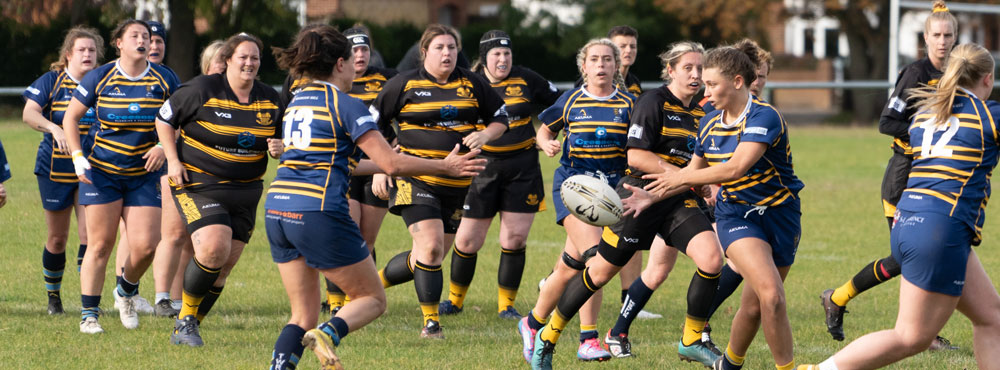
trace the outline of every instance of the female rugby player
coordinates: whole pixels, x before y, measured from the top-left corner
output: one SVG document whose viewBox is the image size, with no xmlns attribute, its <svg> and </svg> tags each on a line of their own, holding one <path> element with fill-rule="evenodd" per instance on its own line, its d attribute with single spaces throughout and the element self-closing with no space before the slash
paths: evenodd
<svg viewBox="0 0 1000 370">
<path fill-rule="evenodd" d="M 154 113 L 179 85 L 174 74 L 161 66 L 146 60 L 150 29 L 143 21 L 128 20 L 120 23 L 113 32 L 112 42 L 120 57 L 116 60 L 88 72 L 78 86 L 64 116 L 63 124 L 77 176 L 80 180 L 80 203 L 103 217 L 91 217 L 86 220 L 89 247 L 81 268 L 82 318 L 80 328 L 83 333 L 99 333 L 103 331 L 98 321 L 99 308 L 107 261 L 113 248 L 119 220 L 124 218 L 131 248 L 128 262 L 114 292 L 120 318 L 125 328 L 134 329 L 139 325 L 133 297 L 137 294 L 139 280 L 152 261 L 154 249 L 159 238 L 160 202 L 157 189 L 158 171 L 163 163 L 163 149 L 156 147 L 157 139 L 154 130 Z M 79 123 L 89 109 L 94 109 L 99 125 L 91 154 L 83 157 Z"/>
<path fill-rule="evenodd" d="M 52 315 L 64 313 L 60 294 L 62 278 L 66 261 L 65 254 L 72 211 L 76 212 L 80 244 L 77 257 L 78 270 L 87 249 L 87 239 L 84 207 L 77 202 L 78 179 L 75 174 L 62 122 L 65 111 L 78 84 L 85 74 L 96 67 L 103 54 L 104 40 L 95 29 L 80 26 L 69 29 L 61 47 L 59 60 L 51 65 L 51 70 L 40 77 L 21 95 L 26 99 L 21 119 L 35 130 L 45 133 L 38 147 L 34 172 L 37 178 L 47 227 L 47 238 L 43 248 L 42 264 L 48 299 L 48 313 Z M 95 120 L 92 109 L 79 122 L 80 139 L 83 149 L 89 153 L 92 144 L 87 133 Z"/>
<path fill-rule="evenodd" d="M 853 341 L 836 354 L 818 365 L 803 365 L 798 368 L 828 370 L 884 367 L 927 349 L 956 309 L 971 321 L 976 361 L 980 369 L 995 369 L 1000 361 L 1000 313 L 1000 297 L 972 247 L 980 244 L 986 204 L 990 191 L 989 177 L 996 166 L 1000 144 L 996 117 L 1000 116 L 1000 105 L 982 100 L 991 94 L 994 83 L 994 61 L 990 52 L 979 45 L 963 44 L 951 51 L 944 72 L 936 86 L 926 86 L 905 92 L 916 101 L 915 114 L 909 130 L 910 147 L 914 157 L 906 187 L 898 203 L 891 232 L 892 255 L 900 261 L 902 273 L 897 320 L 894 328 L 868 334 Z"/>
<path fill-rule="evenodd" d="M 524 268 L 526 240 L 536 212 L 544 210 L 544 186 L 535 141 L 535 132 L 531 117 L 536 106 L 549 107 L 560 97 L 557 89 L 545 79 L 530 69 L 514 65 L 510 37 L 502 30 L 490 30 L 482 36 L 479 46 L 479 58 L 472 69 L 488 79 L 493 89 L 504 99 L 510 120 L 510 130 L 499 138 L 483 146 L 482 157 L 489 159 L 486 170 L 474 178 L 465 201 L 465 212 L 457 232 L 451 263 L 451 280 L 448 300 L 442 301 L 439 308 L 442 315 L 461 312 L 466 293 L 475 273 L 477 252 L 482 248 L 494 216 L 499 212 L 501 220 L 499 238 L 501 253 L 498 275 L 498 315 L 502 318 L 521 319 L 514 305 Z"/>
<path fill-rule="evenodd" d="M 459 144 L 469 149 L 477 149 L 501 136 L 507 129 L 508 117 L 503 100 L 491 87 L 485 78 L 464 68 L 456 68 L 455 62 L 459 48 L 457 31 L 450 27 L 436 24 L 427 27 L 420 41 L 423 66 L 418 69 L 404 72 L 389 80 L 372 105 L 379 126 L 385 128 L 395 119 L 399 126 L 398 142 L 402 153 L 429 159 L 443 159 L 454 145 Z M 448 246 L 452 246 L 462 215 L 462 208 L 472 177 L 427 176 L 397 177 L 390 201 L 390 211 L 403 217 L 413 241 L 413 250 L 392 257 L 380 274 L 386 287 L 413 280 L 423 317 L 422 338 L 443 338 L 439 318 L 439 306 L 443 279 L 441 264 Z"/>
<path fill-rule="evenodd" d="M 553 157 L 561 151 L 560 167 L 556 169 L 553 181 L 553 199 L 561 199 L 560 190 L 562 182 L 570 176 L 581 174 L 601 179 L 613 187 L 617 185 L 627 166 L 625 152 L 628 126 L 636 97 L 616 87 L 621 85 L 620 54 L 616 46 L 608 39 L 595 39 L 589 41 L 578 53 L 577 64 L 584 81 L 583 86 L 564 93 L 557 102 L 538 115 L 543 124 L 538 130 L 536 140 L 546 155 Z M 567 284 L 584 269 L 587 257 L 594 255 L 589 251 L 601 240 L 601 228 L 587 224 L 575 217 L 568 217 L 570 212 L 561 201 L 555 201 L 556 221 L 565 228 L 567 236 L 564 252 L 541 289 L 538 300 L 529 315 L 519 323 L 518 329 L 522 338 L 523 356 L 536 367 L 532 357 L 536 342 L 536 334 L 548 320 Z M 586 361 L 611 359 L 611 354 L 602 347 L 596 325 L 601 296 L 598 291 L 581 311 L 581 323 L 580 346 L 577 353 L 579 359 Z M 561 329 L 569 319 L 558 312 L 551 318 Z M 560 131 L 564 131 L 565 147 L 556 137 Z"/>
<path fill-rule="evenodd" d="M 324 25 L 301 31 L 290 48 L 274 50 L 280 67 L 293 74 L 315 79 L 296 94 L 287 109 L 283 119 L 285 149 L 275 179 L 269 189 L 265 205 L 267 232 L 273 259 L 276 263 L 291 304 L 291 317 L 276 341 L 271 362 L 272 369 L 294 369 L 306 345 L 312 348 L 324 368 L 340 368 L 340 362 L 334 351 L 344 337 L 375 319 L 385 311 L 386 299 L 368 249 L 358 227 L 350 217 L 346 196 L 349 177 L 360 159 L 359 148 L 368 154 L 375 165 L 390 175 L 408 176 L 430 174 L 458 177 L 474 176 L 486 162 L 472 158 L 480 152 L 474 149 L 465 155 L 458 155 L 459 145 L 455 144 L 444 160 L 431 160 L 394 152 L 378 130 L 375 119 L 364 104 L 346 93 L 355 78 L 352 49 L 346 38 L 330 26 Z M 342 288 L 351 299 L 329 320 L 315 328 L 319 304 L 317 271 Z M 372 165 L 357 171 L 373 173 Z M 317 234 L 314 230 L 327 230 Z"/>
</svg>

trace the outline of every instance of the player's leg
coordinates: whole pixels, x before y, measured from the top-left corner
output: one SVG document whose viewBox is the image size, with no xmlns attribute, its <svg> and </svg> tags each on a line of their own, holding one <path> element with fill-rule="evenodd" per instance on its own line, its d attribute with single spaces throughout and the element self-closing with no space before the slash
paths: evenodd
<svg viewBox="0 0 1000 370">
<path fill-rule="evenodd" d="M 611 355 L 601 344 L 597 323 L 600 307 L 603 297 L 603 290 L 597 289 L 592 295 L 578 310 L 580 314 L 580 343 L 577 354 L 579 359 L 586 361 L 601 361 L 610 359 Z M 585 263 L 590 256 L 597 254 L 596 248 L 601 240 L 602 228 L 587 224 L 575 217 L 567 217 L 564 221 L 564 227 L 579 255 L 583 256 Z M 621 267 L 615 266 L 614 272 L 607 277 L 609 279 L 619 271 Z M 572 313 L 564 312 L 570 315 L 567 319 L 572 317 Z M 564 297 L 569 292 L 563 292 Z M 599 284 L 604 285 L 606 280 Z"/>
<path fill-rule="evenodd" d="M 445 240 L 444 225 L 439 216 L 434 218 L 428 218 L 409 224 L 408 229 L 413 241 L 409 264 L 412 266 L 414 285 L 421 310 L 423 314 L 422 324 L 423 328 L 421 336 L 427 338 L 443 338 L 438 310 L 443 282 L 443 276 L 441 266 L 445 251 Z M 428 207 L 426 206 L 409 206 L 408 210 L 417 207 Z"/>
<path fill-rule="evenodd" d="M 960 300 L 956 308 L 971 320 L 973 327 L 974 352 L 979 368 L 984 369 L 994 368 L 1000 366 L 1000 353 L 994 349 L 1000 348 L 1000 296 L 974 251 L 970 255 L 966 271 L 965 283 Z"/>
<path fill-rule="evenodd" d="M 580 274 L 586 266 L 584 259 L 578 252 L 567 235 L 564 247 L 563 253 L 559 256 L 553 269 L 540 288 L 538 297 L 532 310 L 519 322 L 518 330 L 522 340 L 522 348 L 526 361 L 530 363 L 534 349 L 537 332 L 548 323 L 551 314 L 563 293 L 569 281 Z"/>
<path fill-rule="evenodd" d="M 361 196 L 363 196 L 359 182 L 362 177 L 352 176 L 349 185 L 349 189 L 348 206 L 351 219 L 360 227 L 363 225 L 364 217 L 362 209 Z M 343 290 L 333 282 L 324 277 L 326 289 L 326 294 L 325 299 L 322 305 L 322 309 L 326 312 L 334 313 L 340 309 L 346 302 L 347 297 Z M 372 251 L 373 245 L 369 243 L 368 248 Z"/>
<path fill-rule="evenodd" d="M 301 256 L 295 259 L 277 264 L 280 275 L 291 306 L 291 317 L 276 340 L 270 364 L 272 369 L 281 370 L 290 370 L 296 368 L 304 350 L 302 342 L 307 330 L 315 328 L 319 309 L 319 297 L 316 293 L 319 288 L 316 270 L 306 265 L 305 259 Z"/>
<path fill-rule="evenodd" d="M 174 280 L 180 265 L 180 261 L 185 242 L 190 242 L 190 238 L 186 231 L 184 223 L 172 199 L 169 185 L 164 175 L 161 179 L 161 238 L 157 246 L 153 262 L 153 270 L 155 286 L 154 312 L 157 316 L 168 317 L 177 315 L 180 311 L 174 309 L 170 295 Z"/>
<path fill-rule="evenodd" d="M 498 313 L 501 318 L 520 319 L 521 315 L 514 307 L 523 273 L 526 260 L 526 242 L 536 213 L 501 211 L 499 238 L 501 253 L 497 276 L 498 286 Z"/>
<path fill-rule="evenodd" d="M 122 200 L 120 199 L 108 203 L 88 205 L 86 211 L 92 215 L 105 215 L 105 217 L 91 217 L 87 219 L 88 248 L 82 264 L 80 273 L 82 316 L 81 331 L 90 334 L 104 332 L 97 321 L 100 312 L 99 308 L 105 275 L 105 270 L 113 248 L 122 211 Z"/>
<path fill-rule="evenodd" d="M 48 300 L 47 312 L 51 315 L 64 313 L 61 298 L 61 284 L 66 262 L 65 254 L 73 208 L 69 206 L 61 210 L 45 210 L 44 213 L 47 230 L 46 242 L 43 246 L 42 260 L 43 274 Z"/>
<path fill-rule="evenodd" d="M 86 231 L 86 218 L 85 207 L 76 200 L 74 201 L 74 211 L 77 222 L 77 229 L 79 245 L 76 263 L 77 263 L 77 270 L 79 273 L 88 245 L 88 239 Z M 77 196 L 76 191 L 73 196 Z"/>
<path fill-rule="evenodd" d="M 328 321 L 320 324 L 317 329 L 330 337 L 335 347 L 349 333 L 360 329 L 381 315 L 386 309 L 386 301 L 385 292 L 381 285 L 375 269 L 374 261 L 370 258 L 365 259 L 350 265 L 321 271 L 326 278 L 343 287 L 345 291 L 352 299 Z"/>
<path fill-rule="evenodd" d="M 183 304 L 170 341 L 175 344 L 185 344 L 191 346 L 202 346 L 203 342 L 198 329 L 190 329 L 190 325 L 198 325 L 197 315 L 201 304 L 211 288 L 218 279 L 224 266 L 229 259 L 233 236 L 233 231 L 228 225 L 218 224 L 208 224 L 200 227 L 191 233 L 195 252 L 194 257 L 185 268 L 183 299 Z M 178 200 L 184 202 L 183 197 Z"/>
<path fill-rule="evenodd" d="M 675 265 L 678 253 L 678 249 L 667 246 L 660 237 L 656 237 L 650 249 L 646 265 L 639 278 L 634 281 L 629 289 L 615 324 L 609 331 L 605 338 L 605 343 L 612 354 L 617 357 L 628 357 L 633 354 L 629 337 L 629 333 L 631 325 L 651 297 L 652 293 L 666 280 Z"/>
<path fill-rule="evenodd" d="M 439 303 L 439 312 L 446 315 L 460 313 L 464 306 L 464 300 L 475 273 L 478 252 L 482 247 L 493 218 L 475 218 L 463 217 L 455 235 L 455 244 L 451 254 L 451 262 L 449 292 L 448 299 Z"/>
<path fill-rule="evenodd" d="M 684 249 L 685 253 L 694 261 L 697 269 L 693 275 L 687 291 L 687 309 L 682 338 L 678 346 L 678 354 L 682 360 L 691 361 L 697 361 L 707 366 L 711 366 L 719 356 L 712 351 L 702 340 L 702 332 L 707 324 L 712 302 L 716 293 L 723 261 L 722 250 L 715 233 L 707 219 L 691 217 L 670 234 L 670 243 Z M 691 237 L 696 230 L 701 232 Z"/>
</svg>

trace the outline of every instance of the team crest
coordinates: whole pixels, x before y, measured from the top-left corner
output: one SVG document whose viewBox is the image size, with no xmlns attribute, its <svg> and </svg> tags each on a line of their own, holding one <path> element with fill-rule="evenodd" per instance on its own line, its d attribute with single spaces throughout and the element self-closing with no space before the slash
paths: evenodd
<svg viewBox="0 0 1000 370">
<path fill-rule="evenodd" d="M 505 93 L 507 96 L 516 97 L 523 96 L 523 92 L 521 87 L 519 86 L 509 86 L 505 89 Z"/>
<path fill-rule="evenodd" d="M 258 125 L 267 126 L 273 124 L 271 116 L 272 115 L 268 112 L 258 112 L 256 115 L 257 123 Z"/>
<path fill-rule="evenodd" d="M 685 207 L 688 208 L 698 208 L 699 206 L 696 200 L 694 199 L 685 199 L 684 204 Z"/>
<path fill-rule="evenodd" d="M 452 220 L 461 220 L 463 211 L 460 209 L 456 209 L 452 216 L 451 217 Z"/>
<path fill-rule="evenodd" d="M 539 202 L 538 196 L 535 194 L 528 194 L 526 202 L 526 204 L 533 206 L 537 205 Z"/>
<path fill-rule="evenodd" d="M 378 81 L 370 81 L 365 83 L 365 91 L 368 92 L 379 92 L 382 88 L 382 82 Z"/>
<path fill-rule="evenodd" d="M 468 87 L 461 86 L 456 89 L 456 95 L 461 98 L 467 98 L 471 97 L 471 91 Z"/>
</svg>

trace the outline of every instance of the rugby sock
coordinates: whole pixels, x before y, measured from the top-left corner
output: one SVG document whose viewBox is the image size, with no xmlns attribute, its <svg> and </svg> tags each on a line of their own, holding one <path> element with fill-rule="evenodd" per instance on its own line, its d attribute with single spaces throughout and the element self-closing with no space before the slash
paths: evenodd
<svg viewBox="0 0 1000 370">
<path fill-rule="evenodd" d="M 626 298 L 622 305 L 621 310 L 615 325 L 610 332 L 613 337 L 623 333 L 627 334 L 632 323 L 651 297 L 653 290 L 646 286 L 640 277 L 635 280 L 627 291 Z"/>
<path fill-rule="evenodd" d="M 417 261 L 413 275 L 414 284 L 418 300 L 420 304 L 423 315 L 423 322 L 425 326 L 429 320 L 439 321 L 438 305 L 440 301 L 441 292 L 443 284 L 443 275 L 441 265 L 427 265 Z"/>
<path fill-rule="evenodd" d="M 745 355 L 737 355 L 727 344 L 727 347 L 724 355 L 726 361 L 723 361 L 723 369 L 741 369 L 745 359 Z"/>
<path fill-rule="evenodd" d="M 332 339 L 335 346 L 338 346 L 341 341 L 349 332 L 348 324 L 342 318 L 336 317 L 332 317 L 330 320 L 322 323 L 317 328 L 331 336 Z"/>
<path fill-rule="evenodd" d="M 625 304 L 624 303 L 628 294 L 629 289 L 622 289 L 621 292 L 621 303 Z"/>
<path fill-rule="evenodd" d="M 734 271 L 727 263 L 723 267 L 719 275 L 718 285 L 712 304 L 708 313 L 707 319 L 709 319 L 713 316 L 715 312 L 735 291 L 739 287 L 743 280 L 742 276 Z"/>
<path fill-rule="evenodd" d="M 794 370 L 795 368 L 795 361 L 793 360 L 788 363 L 784 365 L 781 365 L 775 364 L 776 369 L 779 370 Z"/>
<path fill-rule="evenodd" d="M 304 347 L 301 342 L 306 330 L 294 324 L 289 324 L 284 327 L 275 343 L 269 370 L 294 370 L 304 350 Z"/>
<path fill-rule="evenodd" d="M 159 302 L 163 300 L 170 300 L 170 293 L 168 292 L 156 292 L 155 295 L 154 304 Z"/>
<path fill-rule="evenodd" d="M 183 302 L 181 310 L 178 317 L 183 318 L 189 316 L 196 316 L 198 312 L 200 304 L 217 279 L 220 272 L 221 268 L 210 268 L 201 264 L 196 258 L 192 258 L 188 264 L 185 271 L 182 298 Z"/>
<path fill-rule="evenodd" d="M 414 271 L 409 262 L 411 251 L 405 251 L 393 257 L 386 265 L 383 269 L 379 271 L 379 276 L 385 288 L 404 283 L 414 279 Z"/>
<path fill-rule="evenodd" d="M 84 256 L 85 256 L 87 248 L 87 244 L 80 244 L 78 249 L 77 262 L 77 271 L 80 272 Z"/>
<path fill-rule="evenodd" d="M 65 253 L 54 254 L 50 252 L 43 245 L 43 254 L 42 259 L 44 280 L 47 293 L 50 298 L 59 298 L 61 289 L 61 283 L 65 265 Z"/>
<path fill-rule="evenodd" d="M 477 257 L 476 253 L 467 254 L 459 251 L 456 246 L 453 250 L 451 262 L 451 271 L 450 276 L 451 278 L 449 290 L 449 299 L 453 305 L 460 309 L 463 307 L 466 294 L 473 279 L 476 267 Z"/>
<path fill-rule="evenodd" d="M 502 248 L 498 271 L 498 312 L 505 311 L 507 306 L 514 306 L 519 287 L 523 274 L 526 258 L 525 253 L 526 249 L 510 250 Z"/>
<path fill-rule="evenodd" d="M 580 324 L 580 342 L 582 343 L 589 339 L 594 339 L 598 338 L 597 325 L 586 325 Z"/>
<path fill-rule="evenodd" d="M 130 282 L 122 275 L 122 276 L 118 278 L 118 284 L 117 288 L 119 296 L 126 297 L 130 297 L 134 296 L 138 294 L 139 284 L 138 282 L 134 283 Z"/>
<path fill-rule="evenodd" d="M 873 261 L 860 270 L 851 280 L 835 290 L 831 298 L 834 303 L 840 306 L 845 306 L 855 296 L 900 274 L 902 268 L 895 259 L 891 256 Z"/>
<path fill-rule="evenodd" d="M 696 342 L 700 342 L 702 338 L 702 332 L 707 321 L 707 317 L 718 285 L 721 272 L 714 274 L 710 274 L 700 269 L 697 269 L 689 285 L 687 296 L 687 313 L 683 332 L 682 343 L 686 346 L 690 346 Z"/>
<path fill-rule="evenodd" d="M 581 273 L 578 278 L 574 278 L 569 281 L 563 294 L 557 304 L 556 309 L 549 323 L 538 333 L 545 340 L 556 343 L 567 322 L 574 316 L 588 299 L 601 287 L 596 285 L 589 276 L 589 268 L 585 268 Z"/>
<path fill-rule="evenodd" d="M 330 307 L 331 311 L 338 308 L 343 307 L 345 303 L 346 297 L 345 293 L 334 283 L 328 279 L 325 279 L 326 283 L 327 291 L 327 302 Z"/>
<path fill-rule="evenodd" d="M 100 306 L 101 296 L 99 295 L 81 295 L 81 304 L 82 308 L 81 312 L 82 318 L 83 319 L 90 317 L 98 318 L 100 311 L 99 304 Z"/>
<path fill-rule="evenodd" d="M 535 315 L 533 311 L 529 312 L 528 319 L 528 324 L 529 328 L 536 330 L 540 330 L 547 322 L 549 318 L 539 318 Z"/>
<path fill-rule="evenodd" d="M 196 318 L 199 323 L 203 322 L 205 318 L 219 298 L 225 286 L 220 286 L 218 287 L 212 286 L 205 295 L 202 300 L 198 307 Z"/>
<path fill-rule="evenodd" d="M 565 318 L 556 310 L 551 317 L 550 321 L 541 329 L 536 334 L 543 340 L 553 343 L 557 343 L 560 336 L 567 323 L 572 318 Z"/>
</svg>

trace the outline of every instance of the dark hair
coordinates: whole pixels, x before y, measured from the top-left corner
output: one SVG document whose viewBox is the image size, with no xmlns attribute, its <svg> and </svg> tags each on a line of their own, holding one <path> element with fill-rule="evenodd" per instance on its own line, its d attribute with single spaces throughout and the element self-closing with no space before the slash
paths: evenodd
<svg viewBox="0 0 1000 370">
<path fill-rule="evenodd" d="M 104 49 L 103 45 L 104 41 L 96 29 L 84 26 L 77 26 L 70 29 L 65 36 L 64 41 L 60 49 L 59 59 L 50 65 L 50 70 L 55 71 L 60 71 L 68 68 L 68 59 L 67 55 L 71 53 L 76 40 L 82 38 L 88 38 L 94 41 L 96 49 L 96 58 L 95 63 L 100 61 L 103 57 Z"/>
<path fill-rule="evenodd" d="M 747 87 L 756 80 L 756 72 L 761 63 L 759 48 L 756 43 L 750 40 L 745 39 L 731 46 L 722 46 L 711 49 L 705 54 L 704 69 L 714 68 L 718 68 L 723 75 L 729 78 L 733 78 L 736 76 L 742 76 L 744 83 Z"/>
<path fill-rule="evenodd" d="M 479 55 L 472 65 L 471 70 L 479 72 L 485 69 L 486 57 L 490 50 L 497 47 L 511 48 L 511 40 L 509 35 L 505 31 L 493 29 L 488 31 L 482 35 L 479 45 Z"/>
<path fill-rule="evenodd" d="M 147 37 L 152 34 L 149 25 L 145 22 L 140 20 L 134 19 L 129 19 L 119 22 L 118 24 L 113 30 L 111 34 L 112 36 L 110 42 L 111 46 L 116 50 L 116 55 L 121 55 L 121 53 L 117 46 L 117 41 L 123 37 L 125 32 L 128 27 L 134 24 L 138 24 L 144 27 L 147 32 Z"/>
<path fill-rule="evenodd" d="M 615 36 L 629 36 L 633 37 L 638 38 L 638 34 L 637 30 L 629 26 L 625 25 L 621 25 L 613 27 L 609 30 L 607 34 L 607 38 L 611 39 Z"/>
<path fill-rule="evenodd" d="M 461 43 L 461 38 L 457 30 L 452 27 L 440 24 L 430 24 L 425 30 L 419 42 L 420 57 L 421 61 L 423 60 L 431 42 L 435 37 L 443 35 L 449 35 L 453 37 L 456 43 L 457 49 L 456 51 L 461 51 L 462 46 Z"/>
<path fill-rule="evenodd" d="M 284 49 L 274 47 L 272 49 L 277 61 L 279 68 L 290 70 L 293 75 L 326 80 L 330 75 L 334 67 L 340 59 L 347 60 L 351 58 L 352 49 L 346 37 L 330 25 L 320 25 L 307 28 L 299 32 L 291 46 Z"/>
<path fill-rule="evenodd" d="M 260 52 L 263 53 L 263 45 L 259 38 L 244 32 L 242 32 L 228 38 L 218 52 L 218 58 L 223 61 L 229 60 L 233 55 L 237 47 L 244 42 L 251 42 L 255 44 Z"/>
</svg>

